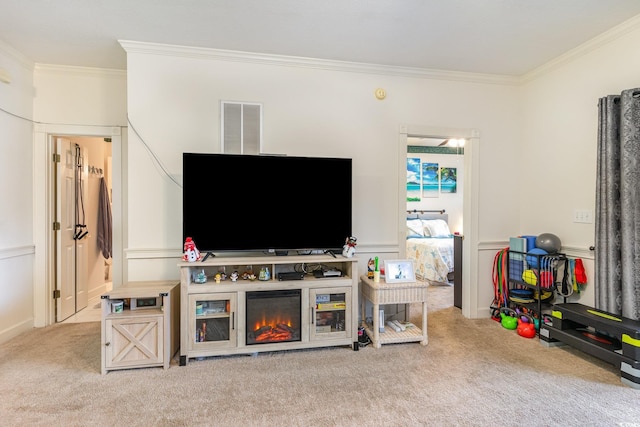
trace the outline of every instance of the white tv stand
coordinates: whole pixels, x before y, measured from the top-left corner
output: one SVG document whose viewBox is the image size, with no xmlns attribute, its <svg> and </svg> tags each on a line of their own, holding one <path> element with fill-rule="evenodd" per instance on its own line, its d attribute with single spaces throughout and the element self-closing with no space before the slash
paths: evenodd
<svg viewBox="0 0 640 427">
<path fill-rule="evenodd" d="M 240 354 L 331 346 L 351 346 L 357 351 L 358 275 L 357 260 L 339 255 L 306 255 L 218 257 L 210 257 L 204 262 L 179 262 L 181 282 L 180 339 L 180 366 L 186 365 L 189 359 L 212 356 Z M 301 328 L 299 341 L 276 342 L 248 345 L 246 337 L 246 295 L 248 291 L 301 290 Z M 314 277 L 313 271 L 321 266 L 330 269 L 338 269 L 343 273 L 340 277 Z M 335 327 L 317 324 L 329 310 L 343 321 Z M 303 280 L 278 280 L 278 273 L 304 271 Z M 317 303 L 330 295 L 333 301 L 344 301 L 339 307 L 318 308 Z M 261 268 L 269 268 L 270 280 L 257 280 Z M 242 280 L 242 274 L 250 268 L 257 278 L 253 280 Z M 228 277 L 216 284 L 215 275 L 221 271 Z M 198 273 L 204 273 L 207 283 L 196 283 Z M 241 276 L 235 283 L 229 279 L 235 270 Z"/>
</svg>

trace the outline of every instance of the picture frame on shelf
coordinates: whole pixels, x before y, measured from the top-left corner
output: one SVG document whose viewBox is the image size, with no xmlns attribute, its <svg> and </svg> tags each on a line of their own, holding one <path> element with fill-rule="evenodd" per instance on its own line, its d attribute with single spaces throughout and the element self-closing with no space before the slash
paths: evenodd
<svg viewBox="0 0 640 427">
<path fill-rule="evenodd" d="M 385 260 L 385 281 L 388 283 L 400 283 L 415 282 L 415 274 L 413 261 L 408 259 L 402 260 Z"/>
</svg>

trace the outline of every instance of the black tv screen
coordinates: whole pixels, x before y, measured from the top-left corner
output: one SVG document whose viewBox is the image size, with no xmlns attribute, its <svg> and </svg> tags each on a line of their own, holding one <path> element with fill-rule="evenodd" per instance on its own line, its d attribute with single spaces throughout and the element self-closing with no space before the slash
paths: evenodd
<svg viewBox="0 0 640 427">
<path fill-rule="evenodd" d="M 352 159 L 347 158 L 188 153 L 183 153 L 183 240 L 190 236 L 200 252 L 212 254 L 217 252 L 244 251 L 274 252 L 283 255 L 291 251 L 339 251 L 352 231 Z"/>
</svg>

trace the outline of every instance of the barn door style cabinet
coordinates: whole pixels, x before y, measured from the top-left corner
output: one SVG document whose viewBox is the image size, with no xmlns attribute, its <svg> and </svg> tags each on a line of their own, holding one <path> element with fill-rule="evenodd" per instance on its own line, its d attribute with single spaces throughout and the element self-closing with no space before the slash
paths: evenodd
<svg viewBox="0 0 640 427">
<path fill-rule="evenodd" d="M 180 287 L 178 281 L 150 281 L 146 282 L 130 282 L 101 296 L 101 355 L 102 375 L 111 370 L 161 366 L 167 369 L 173 356 L 177 353 L 179 345 L 179 329 Z"/>
</svg>

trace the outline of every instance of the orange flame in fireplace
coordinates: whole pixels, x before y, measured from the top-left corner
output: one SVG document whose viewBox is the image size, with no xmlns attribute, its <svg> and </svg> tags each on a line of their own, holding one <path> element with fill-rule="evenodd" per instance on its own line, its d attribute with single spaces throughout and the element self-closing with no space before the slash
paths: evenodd
<svg viewBox="0 0 640 427">
<path fill-rule="evenodd" d="M 292 322 L 290 318 L 283 318 L 279 316 L 268 318 L 264 317 L 262 320 L 255 323 L 254 332 L 256 342 L 274 342 L 287 341 L 292 339 L 294 331 L 292 327 Z"/>
<path fill-rule="evenodd" d="M 290 327 L 292 327 L 292 321 L 289 319 L 283 319 L 278 316 L 279 317 L 267 319 L 265 316 L 261 321 L 258 321 L 255 323 L 254 330 L 258 330 L 263 327 L 266 326 L 270 326 L 274 327 L 279 324 L 284 324 Z"/>
</svg>

